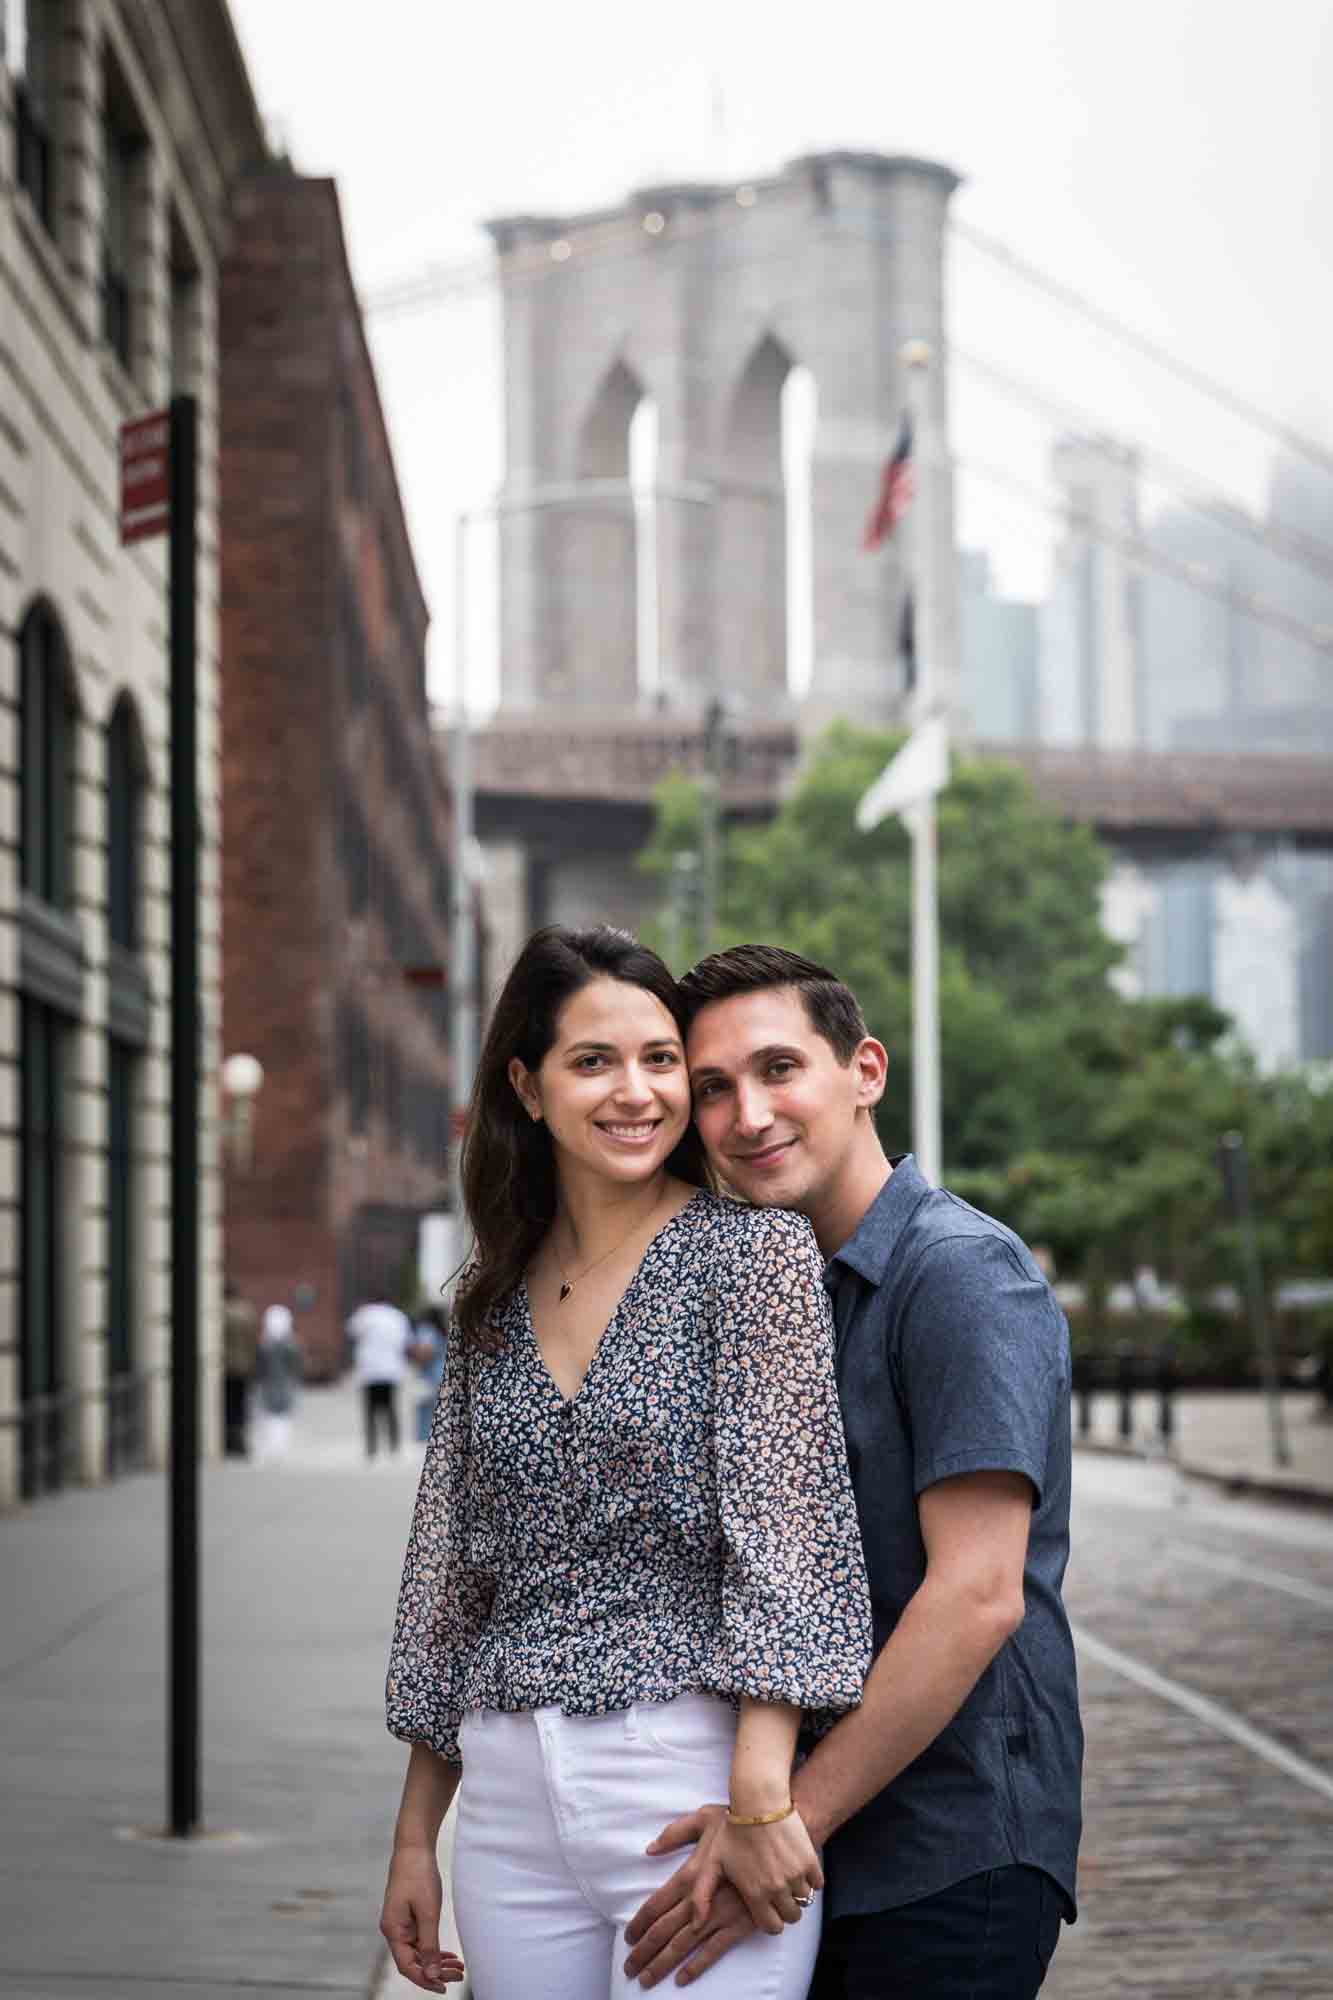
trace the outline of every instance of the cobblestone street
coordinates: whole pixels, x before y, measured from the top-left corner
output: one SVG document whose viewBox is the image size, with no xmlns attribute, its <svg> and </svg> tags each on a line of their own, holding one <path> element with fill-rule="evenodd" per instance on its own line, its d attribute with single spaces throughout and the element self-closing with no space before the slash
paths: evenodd
<svg viewBox="0 0 1333 2000">
<path fill-rule="evenodd" d="M 1081 1457 L 1077 1463 L 1075 1549 L 1066 1594 L 1078 1631 L 1087 1760 L 1080 1922 L 1063 1937 L 1044 1991 L 1050 2000 L 1103 2000 L 1131 1994 L 1174 2000 L 1328 2000 L 1333 1993 L 1333 1687 L 1333 1518 L 1219 1499 L 1183 1482 L 1167 1466 Z"/>
</svg>

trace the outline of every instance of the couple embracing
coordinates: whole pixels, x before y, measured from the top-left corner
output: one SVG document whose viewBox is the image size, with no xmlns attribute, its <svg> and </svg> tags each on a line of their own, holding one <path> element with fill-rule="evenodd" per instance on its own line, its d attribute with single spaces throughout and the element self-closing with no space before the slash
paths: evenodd
<svg viewBox="0 0 1333 2000">
<path fill-rule="evenodd" d="M 1074 1897 L 1081 1747 L 1073 1650 L 1060 1592 L 1068 1551 L 1070 1467 L 1068 1333 L 1045 1278 L 1015 1235 L 883 1153 L 873 1125 L 888 1060 L 847 987 L 826 969 L 772 946 L 743 946 L 706 958 L 680 981 L 625 932 L 547 928 L 525 946 L 493 1011 L 470 1113 L 462 1180 L 475 1249 L 458 1290 L 455 1327 L 408 1546 L 388 1678 L 388 1727 L 411 1747 L 380 1926 L 401 1973 L 427 1992 L 462 1978 L 460 1960 L 439 1950 L 438 1830 L 465 1771 L 455 1843 L 453 1906 L 476 2000 L 601 2000 L 698 1978 L 720 2000 L 1022 2000 L 1036 1993 Z"/>
</svg>

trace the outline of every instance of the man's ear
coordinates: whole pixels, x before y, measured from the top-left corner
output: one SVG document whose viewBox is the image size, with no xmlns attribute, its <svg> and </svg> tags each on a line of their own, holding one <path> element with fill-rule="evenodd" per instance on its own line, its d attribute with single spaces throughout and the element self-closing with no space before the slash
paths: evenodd
<svg viewBox="0 0 1333 2000">
<path fill-rule="evenodd" d="M 540 1120 L 542 1113 L 540 1092 L 535 1079 L 520 1060 L 516 1057 L 510 1060 L 507 1073 L 510 1083 L 528 1115 L 535 1121 Z"/>
<path fill-rule="evenodd" d="M 879 1103 L 886 1087 L 887 1075 L 887 1051 L 876 1039 L 867 1036 L 859 1044 L 852 1058 L 858 1079 L 857 1098 L 858 1108 L 871 1108 Z"/>
</svg>

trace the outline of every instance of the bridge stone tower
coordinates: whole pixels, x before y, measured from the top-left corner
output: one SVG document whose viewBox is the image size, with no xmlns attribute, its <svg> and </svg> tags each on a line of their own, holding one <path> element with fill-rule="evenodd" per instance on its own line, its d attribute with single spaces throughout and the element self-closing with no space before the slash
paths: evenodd
<svg viewBox="0 0 1333 2000">
<path fill-rule="evenodd" d="M 722 697 L 733 733 L 803 731 L 841 713 L 869 721 L 894 717 L 902 699 L 896 642 L 903 579 L 894 552 L 862 553 L 863 528 L 906 403 L 902 345 L 915 337 L 931 344 L 932 425 L 938 440 L 949 436 L 943 332 L 943 237 L 955 173 L 922 159 L 842 151 L 799 159 L 768 181 L 645 188 L 616 209 L 575 216 L 511 216 L 489 224 L 501 267 L 505 352 L 506 475 L 501 498 L 501 706 L 491 730 L 498 770 L 490 783 L 485 741 L 479 745 L 480 832 L 492 848 L 529 848 L 536 837 L 512 788 L 516 739 L 583 735 L 591 757 L 599 730 L 676 733 Z M 787 693 L 787 516 L 782 453 L 782 388 L 794 366 L 814 377 L 816 411 L 810 479 L 811 690 L 795 709 Z M 636 913 L 644 895 L 625 864 L 627 828 L 607 826 L 605 859 L 556 855 L 549 814 L 539 835 L 550 894 L 519 894 L 513 923 Z M 935 626 L 942 656 L 952 652 L 955 618 L 952 482 L 942 453 L 931 518 L 918 526 L 934 540 Z M 630 422 L 645 396 L 656 410 L 657 456 L 651 505 L 637 504 L 630 482 Z M 640 687 L 638 649 L 644 576 L 652 576 L 657 673 L 651 690 Z M 579 841 L 596 834 L 584 813 Z"/>
</svg>

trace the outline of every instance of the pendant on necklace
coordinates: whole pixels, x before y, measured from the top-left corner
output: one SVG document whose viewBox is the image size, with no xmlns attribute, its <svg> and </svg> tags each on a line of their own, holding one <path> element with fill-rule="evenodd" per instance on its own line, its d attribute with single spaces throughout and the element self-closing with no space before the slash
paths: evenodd
<svg viewBox="0 0 1333 2000">
<path fill-rule="evenodd" d="M 571 1282 L 567 1281 L 563 1281 L 560 1286 L 558 1299 L 558 1303 L 563 1303 L 572 1292 L 573 1286 Z"/>
</svg>

